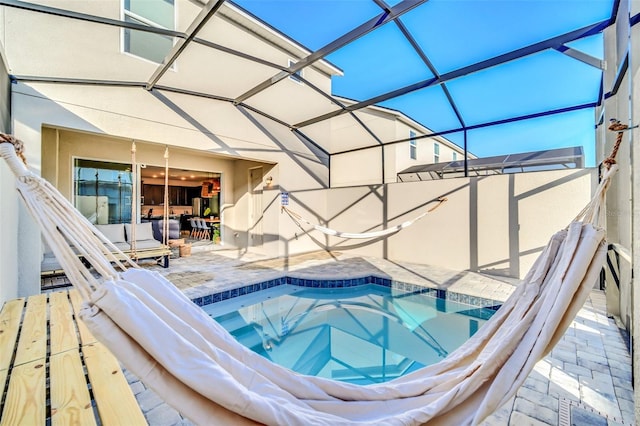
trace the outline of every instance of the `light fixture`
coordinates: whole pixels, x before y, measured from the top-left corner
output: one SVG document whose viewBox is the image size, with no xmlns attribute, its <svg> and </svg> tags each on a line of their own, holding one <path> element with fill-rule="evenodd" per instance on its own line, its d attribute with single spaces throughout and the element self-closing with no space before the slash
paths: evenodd
<svg viewBox="0 0 640 426">
<path fill-rule="evenodd" d="M 265 180 L 266 186 L 271 186 L 273 181 L 273 177 L 272 176 L 268 176 Z"/>
</svg>

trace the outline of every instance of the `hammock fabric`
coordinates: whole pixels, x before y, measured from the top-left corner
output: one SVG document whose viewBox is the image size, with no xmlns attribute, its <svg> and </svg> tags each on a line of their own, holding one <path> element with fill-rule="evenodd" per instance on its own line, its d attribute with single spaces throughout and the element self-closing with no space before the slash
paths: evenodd
<svg viewBox="0 0 640 426">
<path fill-rule="evenodd" d="M 593 200 L 569 226 L 554 235 L 527 275 L 508 300 L 474 336 L 442 361 L 387 383 L 361 386 L 298 374 L 270 362 L 241 345 L 218 324 L 196 306 L 160 274 L 134 267 L 128 270 L 110 254 L 114 247 L 105 248 L 106 239 L 47 182 L 32 173 L 19 161 L 11 143 L 0 143 L 0 151 L 17 177 L 17 188 L 27 206 L 42 228 L 43 234 L 72 282 L 80 291 L 86 302 L 80 316 L 92 332 L 133 373 L 185 416 L 198 424 L 215 424 L 322 425 L 414 425 L 427 423 L 448 425 L 477 424 L 508 400 L 523 382 L 537 361 L 550 351 L 568 327 L 588 296 L 599 274 L 606 252 L 603 230 L 597 227 L 605 192 L 616 166 L 612 166 L 605 174 Z M 72 245 L 90 262 L 102 278 L 96 279 L 79 261 Z"/>
<path fill-rule="evenodd" d="M 316 224 L 306 219 L 299 214 L 284 206 L 281 207 L 282 211 L 286 212 L 297 225 L 304 231 L 303 227 L 301 226 L 300 221 L 312 226 L 316 230 L 321 232 L 327 235 L 349 239 L 366 239 L 382 237 L 396 233 L 403 229 L 408 227 L 436 209 L 445 202 L 447 201 L 447 198 L 440 198 L 437 205 L 429 209 L 413 219 L 392 227 L 377 231 L 373 231 L 365 233 L 354 233 L 339 231 Z"/>
</svg>

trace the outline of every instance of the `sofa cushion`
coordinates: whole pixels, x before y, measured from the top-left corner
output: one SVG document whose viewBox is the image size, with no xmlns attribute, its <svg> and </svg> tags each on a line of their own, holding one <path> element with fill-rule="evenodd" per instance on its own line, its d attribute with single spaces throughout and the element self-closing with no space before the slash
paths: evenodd
<svg viewBox="0 0 640 426">
<path fill-rule="evenodd" d="M 162 247 L 162 243 L 154 239 L 146 239 L 142 240 L 138 239 L 136 241 L 136 250 L 140 250 L 151 249 L 160 248 Z"/>
<path fill-rule="evenodd" d="M 98 230 L 110 241 L 115 244 L 118 243 L 125 243 L 125 229 L 123 224 L 107 224 L 105 225 L 95 225 Z"/>
<path fill-rule="evenodd" d="M 176 239 L 180 238 L 180 222 L 175 219 L 168 219 L 169 230 L 168 235 L 168 239 Z M 164 220 L 160 219 L 162 220 L 153 221 L 153 226 L 154 238 L 159 241 L 163 241 L 163 232 Z"/>
<path fill-rule="evenodd" d="M 119 250 L 123 251 L 127 251 L 131 248 L 129 243 L 125 242 L 119 242 L 114 244 Z"/>
<path fill-rule="evenodd" d="M 136 233 L 135 237 L 136 241 L 143 240 L 153 240 L 154 238 L 153 234 L 152 225 L 149 221 L 144 223 L 136 224 L 135 233 Z M 132 228 L 131 224 L 125 224 L 125 229 L 126 233 L 127 241 L 131 241 L 131 232 Z"/>
</svg>

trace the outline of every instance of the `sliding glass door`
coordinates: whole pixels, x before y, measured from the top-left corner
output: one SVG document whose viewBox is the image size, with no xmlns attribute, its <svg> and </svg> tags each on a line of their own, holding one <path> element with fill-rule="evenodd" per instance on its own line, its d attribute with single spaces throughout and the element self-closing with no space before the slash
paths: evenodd
<svg viewBox="0 0 640 426">
<path fill-rule="evenodd" d="M 132 181 L 131 164 L 79 159 L 74 159 L 74 204 L 77 209 L 94 224 L 123 223 L 131 223 Z"/>
</svg>

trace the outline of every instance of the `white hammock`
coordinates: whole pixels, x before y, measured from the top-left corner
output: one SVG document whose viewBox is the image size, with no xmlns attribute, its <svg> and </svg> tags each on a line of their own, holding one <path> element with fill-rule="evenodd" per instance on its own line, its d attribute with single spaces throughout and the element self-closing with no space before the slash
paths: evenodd
<svg viewBox="0 0 640 426">
<path fill-rule="evenodd" d="M 300 228 L 304 230 L 300 224 L 300 221 L 312 226 L 315 230 L 319 231 L 327 235 L 349 239 L 366 239 L 382 237 L 399 232 L 401 230 L 410 226 L 439 207 L 443 203 L 447 201 L 447 198 L 439 198 L 437 205 L 429 209 L 413 219 L 392 227 L 377 231 L 373 231 L 365 233 L 352 233 L 339 231 L 316 224 L 296 213 L 285 206 L 281 207 L 282 211 L 285 211 Z"/>
<path fill-rule="evenodd" d="M 80 316 L 94 335 L 112 351 L 124 365 L 170 404 L 197 424 L 209 424 L 328 425 L 415 425 L 425 423 L 451 425 L 476 424 L 507 401 L 524 381 L 536 362 L 553 348 L 582 306 L 599 274 L 606 252 L 603 230 L 596 226 L 600 206 L 615 166 L 606 173 L 592 201 L 581 214 L 581 218 L 553 236 L 529 273 L 507 301 L 475 335 L 441 362 L 383 384 L 361 386 L 301 375 L 274 364 L 236 342 L 227 332 L 158 273 L 136 268 L 118 273 L 110 263 L 116 261 L 102 245 L 107 240 L 48 183 L 30 172 L 18 160 L 12 145 L 0 142 L 0 151 L 17 177 L 17 188 L 71 281 L 87 302 Z M 93 277 L 79 261 L 70 244 L 80 251 L 101 276 L 99 280 Z"/>
</svg>

